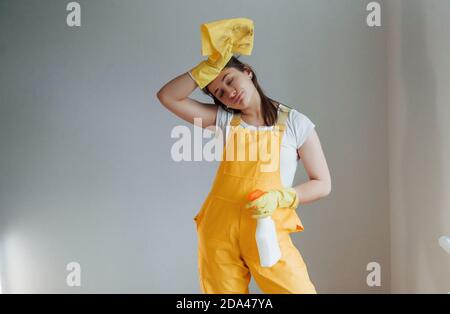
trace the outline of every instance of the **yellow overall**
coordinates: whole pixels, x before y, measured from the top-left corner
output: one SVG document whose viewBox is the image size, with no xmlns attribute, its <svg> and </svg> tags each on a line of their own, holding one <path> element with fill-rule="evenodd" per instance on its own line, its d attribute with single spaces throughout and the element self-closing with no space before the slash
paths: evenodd
<svg viewBox="0 0 450 314">
<path fill-rule="evenodd" d="M 252 211 L 245 208 L 248 193 L 256 189 L 265 191 L 282 187 L 279 165 L 279 155 L 285 124 L 290 108 L 280 105 L 277 123 L 272 130 L 249 130 L 240 126 L 240 114 L 234 114 L 223 154 L 223 158 L 218 169 L 212 188 L 195 219 L 198 236 L 198 262 L 200 285 L 203 293 L 226 294 L 224 293 L 249 294 L 248 286 L 252 275 L 263 293 L 316 293 L 315 287 L 310 280 L 306 265 L 300 253 L 291 241 L 290 233 L 303 231 L 303 225 L 294 209 L 278 208 L 272 216 L 276 226 L 277 235 L 282 257 L 276 264 L 269 268 L 260 266 L 259 256 L 255 236 L 257 220 L 251 217 Z M 236 150 L 239 145 L 245 145 L 245 152 L 249 152 L 251 145 L 265 145 L 269 147 L 276 141 L 276 167 L 270 172 L 262 167 L 269 162 L 258 154 L 257 158 L 230 158 L 228 154 Z"/>
</svg>

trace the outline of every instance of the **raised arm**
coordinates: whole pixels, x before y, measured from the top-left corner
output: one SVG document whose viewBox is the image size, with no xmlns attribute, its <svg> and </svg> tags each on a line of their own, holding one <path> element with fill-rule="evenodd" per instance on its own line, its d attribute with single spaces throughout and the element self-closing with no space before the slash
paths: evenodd
<svg viewBox="0 0 450 314">
<path fill-rule="evenodd" d="M 194 118 L 202 118 L 202 127 L 204 128 L 215 125 L 218 106 L 213 103 L 203 103 L 187 97 L 198 87 L 196 83 L 187 72 L 173 79 L 167 83 L 158 91 L 157 96 L 162 105 L 163 105 L 170 111 L 182 119 L 193 124 L 194 122 Z"/>
</svg>

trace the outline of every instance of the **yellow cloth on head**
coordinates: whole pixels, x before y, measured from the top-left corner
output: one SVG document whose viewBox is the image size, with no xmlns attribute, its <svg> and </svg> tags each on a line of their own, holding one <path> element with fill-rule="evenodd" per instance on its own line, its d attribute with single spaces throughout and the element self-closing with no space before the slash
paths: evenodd
<svg viewBox="0 0 450 314">
<path fill-rule="evenodd" d="M 210 56 L 216 51 L 220 53 L 223 58 L 227 49 L 227 46 L 231 44 L 232 48 L 232 52 L 247 55 L 251 55 L 253 44 L 254 22 L 247 18 L 235 18 L 233 19 L 225 19 L 212 22 L 201 25 L 201 33 L 202 49 L 201 51 L 203 56 Z"/>
<path fill-rule="evenodd" d="M 201 33 L 201 54 L 209 58 L 201 62 L 195 67 L 189 71 L 192 77 L 200 88 L 203 88 L 216 78 L 231 58 L 235 52 L 244 55 L 251 55 L 253 47 L 254 33 L 254 24 L 252 20 L 247 18 L 234 18 L 232 19 L 224 19 L 202 24 L 200 29 Z"/>
</svg>

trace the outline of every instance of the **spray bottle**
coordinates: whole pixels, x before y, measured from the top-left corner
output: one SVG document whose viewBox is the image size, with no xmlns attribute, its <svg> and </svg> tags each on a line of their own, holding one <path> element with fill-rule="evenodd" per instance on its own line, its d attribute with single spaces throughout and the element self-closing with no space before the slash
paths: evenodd
<svg viewBox="0 0 450 314">
<path fill-rule="evenodd" d="M 257 219 L 256 233 L 255 233 L 258 250 L 260 259 L 260 263 L 262 267 L 270 267 L 277 263 L 281 256 L 281 252 L 279 246 L 274 222 L 270 216 L 266 217 Z M 266 192 L 259 190 L 255 190 L 248 195 L 248 200 L 252 201 L 258 198 Z"/>
</svg>

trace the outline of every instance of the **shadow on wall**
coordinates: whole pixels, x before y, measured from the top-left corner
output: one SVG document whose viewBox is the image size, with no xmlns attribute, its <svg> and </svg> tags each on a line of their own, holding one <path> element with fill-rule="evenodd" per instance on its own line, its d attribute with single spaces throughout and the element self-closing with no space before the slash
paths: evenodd
<svg viewBox="0 0 450 314">
<path fill-rule="evenodd" d="M 398 187 L 401 192 L 400 198 L 403 203 L 403 212 L 401 216 L 404 234 L 400 235 L 404 242 L 400 242 L 402 251 L 404 280 L 402 287 L 410 292 L 424 292 L 424 277 L 429 285 L 425 288 L 430 292 L 440 292 L 447 285 L 449 279 L 442 275 L 442 271 L 447 267 L 442 259 L 438 258 L 441 250 L 438 244 L 438 237 L 445 233 L 443 222 L 441 218 L 444 205 L 443 201 L 444 197 L 442 165 L 442 139 L 436 121 L 437 102 L 436 97 L 436 75 L 427 52 L 425 13 L 427 3 L 421 0 L 401 1 L 401 30 L 402 38 L 400 49 L 403 90 L 405 94 L 405 116 L 400 118 L 404 123 L 402 130 L 404 137 L 399 144 L 404 146 L 399 148 L 402 168 L 400 172 L 402 185 Z"/>
</svg>

